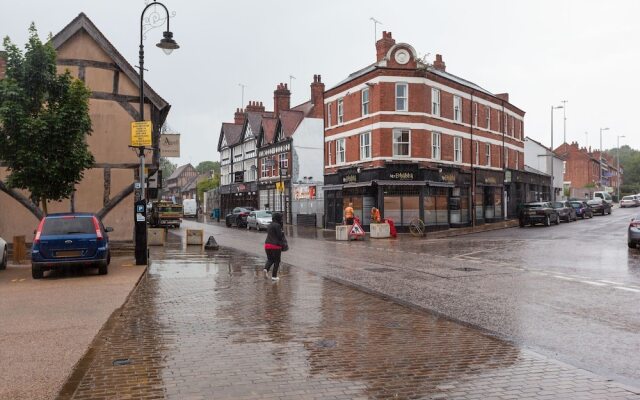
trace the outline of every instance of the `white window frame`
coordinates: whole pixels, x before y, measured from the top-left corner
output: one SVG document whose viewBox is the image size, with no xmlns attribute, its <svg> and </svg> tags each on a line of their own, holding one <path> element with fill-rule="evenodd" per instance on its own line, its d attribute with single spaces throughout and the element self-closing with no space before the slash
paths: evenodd
<svg viewBox="0 0 640 400">
<path fill-rule="evenodd" d="M 271 163 L 270 172 L 269 176 L 276 176 L 275 172 L 276 170 L 276 162 L 275 155 L 269 157 L 271 161 L 269 162 Z"/>
<path fill-rule="evenodd" d="M 506 113 L 507 112 L 503 112 L 504 116 L 504 120 L 503 133 L 508 133 L 508 117 Z"/>
<path fill-rule="evenodd" d="M 478 124 L 478 103 L 474 103 L 474 121 L 473 123 L 477 128 Z"/>
<path fill-rule="evenodd" d="M 508 148 L 504 148 L 504 168 L 509 168 L 509 150 Z"/>
<path fill-rule="evenodd" d="M 363 88 L 361 92 L 361 112 L 362 116 L 369 115 L 370 112 L 369 107 L 369 98 L 370 92 L 369 88 Z"/>
<path fill-rule="evenodd" d="M 336 164 L 341 165 L 339 164 L 344 164 L 346 161 L 346 140 L 347 139 L 343 138 L 342 139 L 338 139 L 335 141 L 336 149 Z"/>
<path fill-rule="evenodd" d="M 486 158 L 485 165 L 487 166 L 491 166 L 491 146 L 489 143 L 485 143 L 485 152 Z"/>
<path fill-rule="evenodd" d="M 516 149 L 515 156 L 515 169 L 519 169 L 519 153 Z"/>
<path fill-rule="evenodd" d="M 343 98 L 339 98 L 341 99 L 338 99 L 337 108 L 337 118 L 338 118 L 337 122 L 338 124 L 342 124 L 344 121 L 344 105 Z"/>
<path fill-rule="evenodd" d="M 268 158 L 263 158 L 261 161 L 261 178 L 265 178 L 269 176 L 268 173 L 268 167 L 266 162 Z"/>
<path fill-rule="evenodd" d="M 279 170 L 285 168 L 289 169 L 288 168 L 289 164 L 288 163 L 288 155 L 285 151 L 284 153 L 280 153 L 278 157 L 279 157 Z"/>
<path fill-rule="evenodd" d="M 440 110 L 440 90 L 435 88 L 432 88 L 432 106 L 431 113 L 434 115 L 439 117 L 441 115 Z"/>
<path fill-rule="evenodd" d="M 477 140 L 475 143 L 475 165 L 479 165 L 479 143 Z"/>
<path fill-rule="evenodd" d="M 331 127 L 332 121 L 331 122 L 332 115 L 332 111 L 331 113 L 332 106 L 331 108 L 332 103 L 328 103 L 327 106 L 327 127 Z"/>
<path fill-rule="evenodd" d="M 407 112 L 408 110 L 409 94 L 409 87 L 408 83 L 404 82 L 397 82 L 395 88 L 395 109 L 396 111 Z M 405 90 L 404 96 L 399 98 L 398 93 L 398 88 L 404 86 Z M 399 100 L 403 100 L 404 109 L 400 109 L 398 106 L 398 102 Z"/>
<path fill-rule="evenodd" d="M 456 136 L 452 139 L 454 139 L 454 162 L 458 163 L 462 163 L 462 158 L 463 154 L 462 143 L 463 142 L 461 137 Z"/>
<path fill-rule="evenodd" d="M 360 159 L 362 160 L 366 160 L 371 158 L 371 132 L 369 131 L 370 132 L 365 132 L 360 134 Z M 365 139 L 366 137 L 366 141 L 365 143 Z"/>
<path fill-rule="evenodd" d="M 462 99 L 460 96 L 454 95 L 453 100 L 453 120 L 457 122 L 462 122 Z"/>
<path fill-rule="evenodd" d="M 411 130 L 404 128 L 397 128 L 393 129 L 392 136 L 392 147 L 393 157 L 411 157 Z M 397 145 L 408 145 L 408 154 L 397 154 L 396 149 L 397 151 Z M 400 133 L 400 138 L 403 132 L 408 132 L 408 142 L 401 142 L 396 140 L 397 133 Z"/>
<path fill-rule="evenodd" d="M 486 108 L 486 129 L 489 130 L 491 129 L 491 125 L 490 127 L 491 121 L 491 107 L 489 106 L 485 106 Z"/>
<path fill-rule="evenodd" d="M 432 151 L 431 154 L 431 158 L 435 160 L 440 160 L 441 158 L 441 134 L 442 133 L 433 131 L 432 133 L 431 144 Z"/>
<path fill-rule="evenodd" d="M 329 166 L 333 165 L 332 162 L 332 148 L 334 145 L 334 143 L 332 142 L 328 142 L 327 150 L 328 152 L 328 156 L 327 165 Z"/>
</svg>

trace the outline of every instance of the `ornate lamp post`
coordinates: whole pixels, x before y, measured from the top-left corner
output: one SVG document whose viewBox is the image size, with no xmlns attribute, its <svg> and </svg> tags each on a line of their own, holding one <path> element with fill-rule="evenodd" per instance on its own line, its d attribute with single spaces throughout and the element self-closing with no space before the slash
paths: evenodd
<svg viewBox="0 0 640 400">
<path fill-rule="evenodd" d="M 173 38 L 173 35 L 169 28 L 169 23 L 170 15 L 167 7 L 163 4 L 154 0 L 154 1 L 145 6 L 141 14 L 140 21 L 139 69 L 139 95 L 140 99 L 139 110 L 139 122 L 144 121 L 144 47 L 143 43 L 144 37 L 144 16 L 148 9 L 153 6 L 161 6 L 164 10 L 166 14 L 166 31 L 163 32 L 163 38 L 155 45 L 160 48 L 168 55 L 174 50 L 180 47 Z M 135 256 L 137 265 L 145 265 L 148 261 L 146 221 L 144 226 L 136 221 L 133 222 L 136 228 L 135 237 Z M 140 162 L 139 180 L 140 196 L 142 202 L 145 198 L 145 173 L 144 169 L 145 161 L 145 146 L 138 146 Z"/>
</svg>

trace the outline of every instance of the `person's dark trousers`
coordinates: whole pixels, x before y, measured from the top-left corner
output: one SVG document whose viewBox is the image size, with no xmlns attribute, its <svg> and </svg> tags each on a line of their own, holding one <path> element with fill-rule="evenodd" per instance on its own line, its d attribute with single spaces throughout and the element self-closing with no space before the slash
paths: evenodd
<svg viewBox="0 0 640 400">
<path fill-rule="evenodd" d="M 273 264 L 273 271 L 272 276 L 277 277 L 279 266 L 281 259 L 281 249 L 265 249 L 267 257 L 267 261 L 264 267 L 268 272 Z"/>
<path fill-rule="evenodd" d="M 347 218 L 346 220 L 346 224 L 349 225 L 353 225 L 354 223 L 354 218 Z"/>
</svg>

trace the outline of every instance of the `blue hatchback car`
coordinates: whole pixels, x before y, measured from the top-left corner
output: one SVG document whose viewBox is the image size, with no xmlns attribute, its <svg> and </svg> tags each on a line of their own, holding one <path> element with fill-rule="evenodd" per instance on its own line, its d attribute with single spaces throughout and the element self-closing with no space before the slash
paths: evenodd
<svg viewBox="0 0 640 400">
<path fill-rule="evenodd" d="M 43 278 L 43 272 L 62 266 L 74 266 L 81 267 L 86 266 L 97 267 L 100 275 L 107 274 L 110 261 L 109 239 L 107 233 L 113 231 L 113 228 L 105 227 L 95 214 L 87 213 L 60 213 L 58 214 L 49 214 L 41 220 L 35 234 L 31 251 L 32 269 L 32 278 L 37 279 Z"/>
</svg>

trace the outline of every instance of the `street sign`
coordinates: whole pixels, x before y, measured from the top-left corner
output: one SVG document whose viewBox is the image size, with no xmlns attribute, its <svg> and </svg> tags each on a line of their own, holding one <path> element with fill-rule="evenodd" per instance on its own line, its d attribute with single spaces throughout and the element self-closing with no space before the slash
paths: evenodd
<svg viewBox="0 0 640 400">
<path fill-rule="evenodd" d="M 141 121 L 137 122 L 131 122 L 131 146 L 137 147 L 144 146 L 152 146 L 152 125 L 151 121 Z"/>
<path fill-rule="evenodd" d="M 364 230 L 358 222 L 354 222 L 354 223 L 348 235 L 352 238 L 364 237 L 365 236 L 365 232 Z"/>
</svg>

